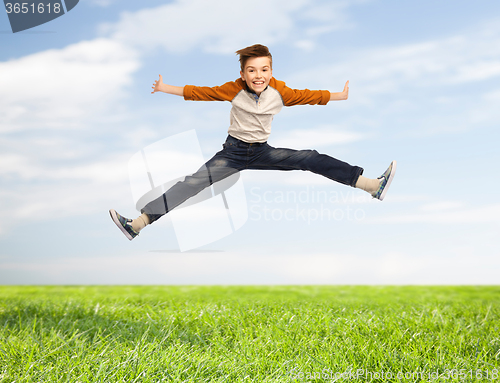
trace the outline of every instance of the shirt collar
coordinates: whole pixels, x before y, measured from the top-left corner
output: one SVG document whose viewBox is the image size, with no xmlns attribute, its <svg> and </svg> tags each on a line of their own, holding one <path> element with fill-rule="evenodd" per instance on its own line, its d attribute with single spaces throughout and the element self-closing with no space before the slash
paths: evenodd
<svg viewBox="0 0 500 383">
<path fill-rule="evenodd" d="M 257 99 L 260 97 L 251 89 L 246 85 L 246 83 L 245 81 L 246 90 L 250 93 Z M 266 86 L 266 88 L 260 93 L 262 94 L 266 89 L 267 91 L 268 86 Z"/>
</svg>

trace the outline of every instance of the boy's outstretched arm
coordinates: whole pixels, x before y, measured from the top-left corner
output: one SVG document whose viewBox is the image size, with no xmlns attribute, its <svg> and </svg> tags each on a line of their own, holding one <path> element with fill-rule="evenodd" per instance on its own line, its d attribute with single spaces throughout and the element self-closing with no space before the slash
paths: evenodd
<svg viewBox="0 0 500 383">
<path fill-rule="evenodd" d="M 341 100 L 347 100 L 348 96 L 349 89 L 348 84 L 349 86 L 349 81 L 347 81 L 342 92 L 334 92 L 336 93 L 331 92 L 330 95 L 330 101 Z"/>
<path fill-rule="evenodd" d="M 172 86 L 173 85 L 164 84 L 161 75 L 159 75 L 159 80 L 156 80 L 153 85 L 152 90 L 153 88 L 152 94 L 156 92 L 162 92 L 175 95 L 182 96 L 184 95 L 184 87 Z"/>
</svg>

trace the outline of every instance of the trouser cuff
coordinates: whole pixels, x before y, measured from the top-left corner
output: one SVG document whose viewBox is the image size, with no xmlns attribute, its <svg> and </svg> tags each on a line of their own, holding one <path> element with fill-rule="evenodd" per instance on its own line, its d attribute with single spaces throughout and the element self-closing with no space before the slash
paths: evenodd
<svg viewBox="0 0 500 383">
<path fill-rule="evenodd" d="M 356 166 L 354 166 L 353 172 L 353 176 L 352 181 L 350 184 L 351 187 L 355 187 L 356 184 L 359 178 L 359 176 L 363 174 L 364 170 L 363 168 Z"/>
</svg>

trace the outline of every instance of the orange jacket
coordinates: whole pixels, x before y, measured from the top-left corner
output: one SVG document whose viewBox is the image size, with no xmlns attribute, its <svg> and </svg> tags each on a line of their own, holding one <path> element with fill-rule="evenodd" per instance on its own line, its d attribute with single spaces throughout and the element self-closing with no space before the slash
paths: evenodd
<svg viewBox="0 0 500 383">
<path fill-rule="evenodd" d="M 298 90 L 287 87 L 285 83 L 271 78 L 268 86 L 258 97 L 247 89 L 245 82 L 241 78 L 234 81 L 228 82 L 220 86 L 210 87 L 203 87 L 188 85 L 184 86 L 184 100 L 205 101 L 230 101 L 232 105 L 230 116 L 230 125 L 228 132 L 231 136 L 250 143 L 267 141 L 271 131 L 271 123 L 274 115 L 280 112 L 283 106 L 288 106 L 310 104 L 326 105 L 330 99 L 330 92 L 326 90 Z"/>
</svg>

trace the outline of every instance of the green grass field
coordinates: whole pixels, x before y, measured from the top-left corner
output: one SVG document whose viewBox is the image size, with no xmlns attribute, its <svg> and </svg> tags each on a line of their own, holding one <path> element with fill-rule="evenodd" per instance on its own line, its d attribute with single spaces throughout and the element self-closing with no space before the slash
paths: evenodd
<svg viewBox="0 0 500 383">
<path fill-rule="evenodd" d="M 0 286 L 0 382 L 267 382 L 396 381 L 483 382 L 500 380 L 500 287 L 434 287 L 326 286 L 257 286 L 99 287 L 28 287 Z"/>
</svg>

